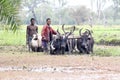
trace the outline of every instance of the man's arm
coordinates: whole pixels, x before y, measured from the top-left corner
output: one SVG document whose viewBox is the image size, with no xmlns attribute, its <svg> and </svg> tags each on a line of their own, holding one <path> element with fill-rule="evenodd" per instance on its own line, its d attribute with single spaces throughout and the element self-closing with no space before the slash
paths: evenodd
<svg viewBox="0 0 120 80">
<path fill-rule="evenodd" d="M 26 44 L 28 44 L 28 40 L 29 32 L 29 26 L 27 26 L 26 33 Z"/>
<path fill-rule="evenodd" d="M 55 34 L 56 36 L 57 32 L 51 28 L 52 34 Z"/>
<path fill-rule="evenodd" d="M 45 36 L 46 26 L 43 26 L 41 33 L 42 39 L 45 39 Z"/>
<path fill-rule="evenodd" d="M 38 26 L 36 26 L 36 31 L 38 34 Z"/>
</svg>

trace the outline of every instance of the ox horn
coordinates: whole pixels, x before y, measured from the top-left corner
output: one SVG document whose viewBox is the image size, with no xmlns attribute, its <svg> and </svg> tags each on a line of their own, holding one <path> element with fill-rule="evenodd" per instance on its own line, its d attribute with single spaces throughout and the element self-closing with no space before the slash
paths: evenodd
<svg viewBox="0 0 120 80">
<path fill-rule="evenodd" d="M 57 32 L 59 36 L 60 34 L 59 29 L 57 29 Z"/>
<path fill-rule="evenodd" d="M 71 30 L 71 32 L 72 34 L 75 30 L 75 26 L 73 26 L 73 30 Z"/>
<path fill-rule="evenodd" d="M 63 32 L 66 34 L 64 27 L 65 24 L 63 24 L 62 27 Z"/>
<path fill-rule="evenodd" d="M 71 35 L 75 30 L 75 26 L 71 26 L 74 28 L 72 29 L 71 29 L 67 36 Z"/>
<path fill-rule="evenodd" d="M 89 29 L 85 29 L 88 31 L 88 35 L 91 35 L 91 33 Z"/>
<path fill-rule="evenodd" d="M 81 32 L 83 28 L 82 27 L 79 31 L 79 35 L 81 36 Z"/>
</svg>

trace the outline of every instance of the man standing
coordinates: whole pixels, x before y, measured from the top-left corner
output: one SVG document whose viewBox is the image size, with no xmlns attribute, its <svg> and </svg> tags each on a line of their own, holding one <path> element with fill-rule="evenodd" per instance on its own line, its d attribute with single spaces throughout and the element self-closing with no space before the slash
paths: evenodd
<svg viewBox="0 0 120 80">
<path fill-rule="evenodd" d="M 26 45 L 27 43 L 29 47 L 31 47 L 29 45 L 29 43 L 32 39 L 33 34 L 39 33 L 38 32 L 38 28 L 35 24 L 35 19 L 33 18 L 31 18 L 30 23 L 31 21 L 30 25 L 27 26 L 26 33 Z M 29 50 L 31 49 L 29 48 Z"/>
<path fill-rule="evenodd" d="M 44 25 L 41 33 L 42 39 L 42 45 L 44 49 L 44 51 L 47 51 L 48 49 L 48 41 L 49 43 L 52 39 L 52 35 L 55 34 L 56 36 L 57 32 L 52 29 L 50 25 L 51 24 L 51 20 L 52 19 L 48 18 L 46 20 L 46 25 Z"/>
</svg>

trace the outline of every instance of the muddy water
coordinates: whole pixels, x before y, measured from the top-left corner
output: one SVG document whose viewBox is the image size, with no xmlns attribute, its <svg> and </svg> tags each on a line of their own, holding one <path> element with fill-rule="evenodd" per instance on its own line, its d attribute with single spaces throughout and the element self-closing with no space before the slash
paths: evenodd
<svg viewBox="0 0 120 80">
<path fill-rule="evenodd" d="M 38 67 L 30 68 L 24 66 L 22 67 L 0 67 L 0 72 L 3 72 L 14 71 L 12 72 L 16 71 L 20 71 L 24 72 L 25 71 L 29 72 L 33 73 L 31 72 L 42 73 L 51 73 L 49 74 L 50 76 L 52 72 L 53 73 L 59 74 L 59 72 L 62 76 L 64 74 L 68 74 L 67 76 L 59 77 L 60 76 L 56 77 L 55 75 L 55 77 L 51 77 L 51 79 L 50 79 L 47 77 L 43 76 L 38 79 L 39 78 L 31 77 L 32 78 L 28 77 L 24 77 L 21 79 L 19 80 L 41 80 L 42 77 L 42 80 L 120 80 L 120 73 L 119 73 L 112 71 L 105 70 L 93 68 L 91 67 L 82 67 L 84 66 L 80 67 Z M 76 73 L 78 73 L 77 75 L 73 75 Z M 11 80 L 15 80 L 13 79 L 8 79 Z M 6 80 L 5 78 L 4 80 Z"/>
<path fill-rule="evenodd" d="M 100 70 L 99 68 L 99 70 L 95 68 L 91 68 L 81 67 L 46 67 L 32 68 L 28 68 L 24 66 L 22 67 L 0 67 L 0 72 L 9 71 L 23 71 L 36 72 L 63 72 L 68 73 L 81 72 L 103 72 L 108 70 Z"/>
</svg>

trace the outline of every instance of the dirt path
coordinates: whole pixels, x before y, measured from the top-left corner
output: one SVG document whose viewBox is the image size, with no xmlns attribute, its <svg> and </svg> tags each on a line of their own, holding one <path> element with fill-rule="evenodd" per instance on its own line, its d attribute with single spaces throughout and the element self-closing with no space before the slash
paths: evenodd
<svg viewBox="0 0 120 80">
<path fill-rule="evenodd" d="M 30 53 L 21 51 L 21 48 L 19 51 L 11 49 L 13 48 L 11 46 L 10 50 L 6 50 L 2 49 L 0 52 L 0 80 L 120 80 L 120 57 L 102 57 L 86 55 L 62 55 L 64 56 L 59 55 L 57 56 L 43 55 L 43 53 Z"/>
</svg>

